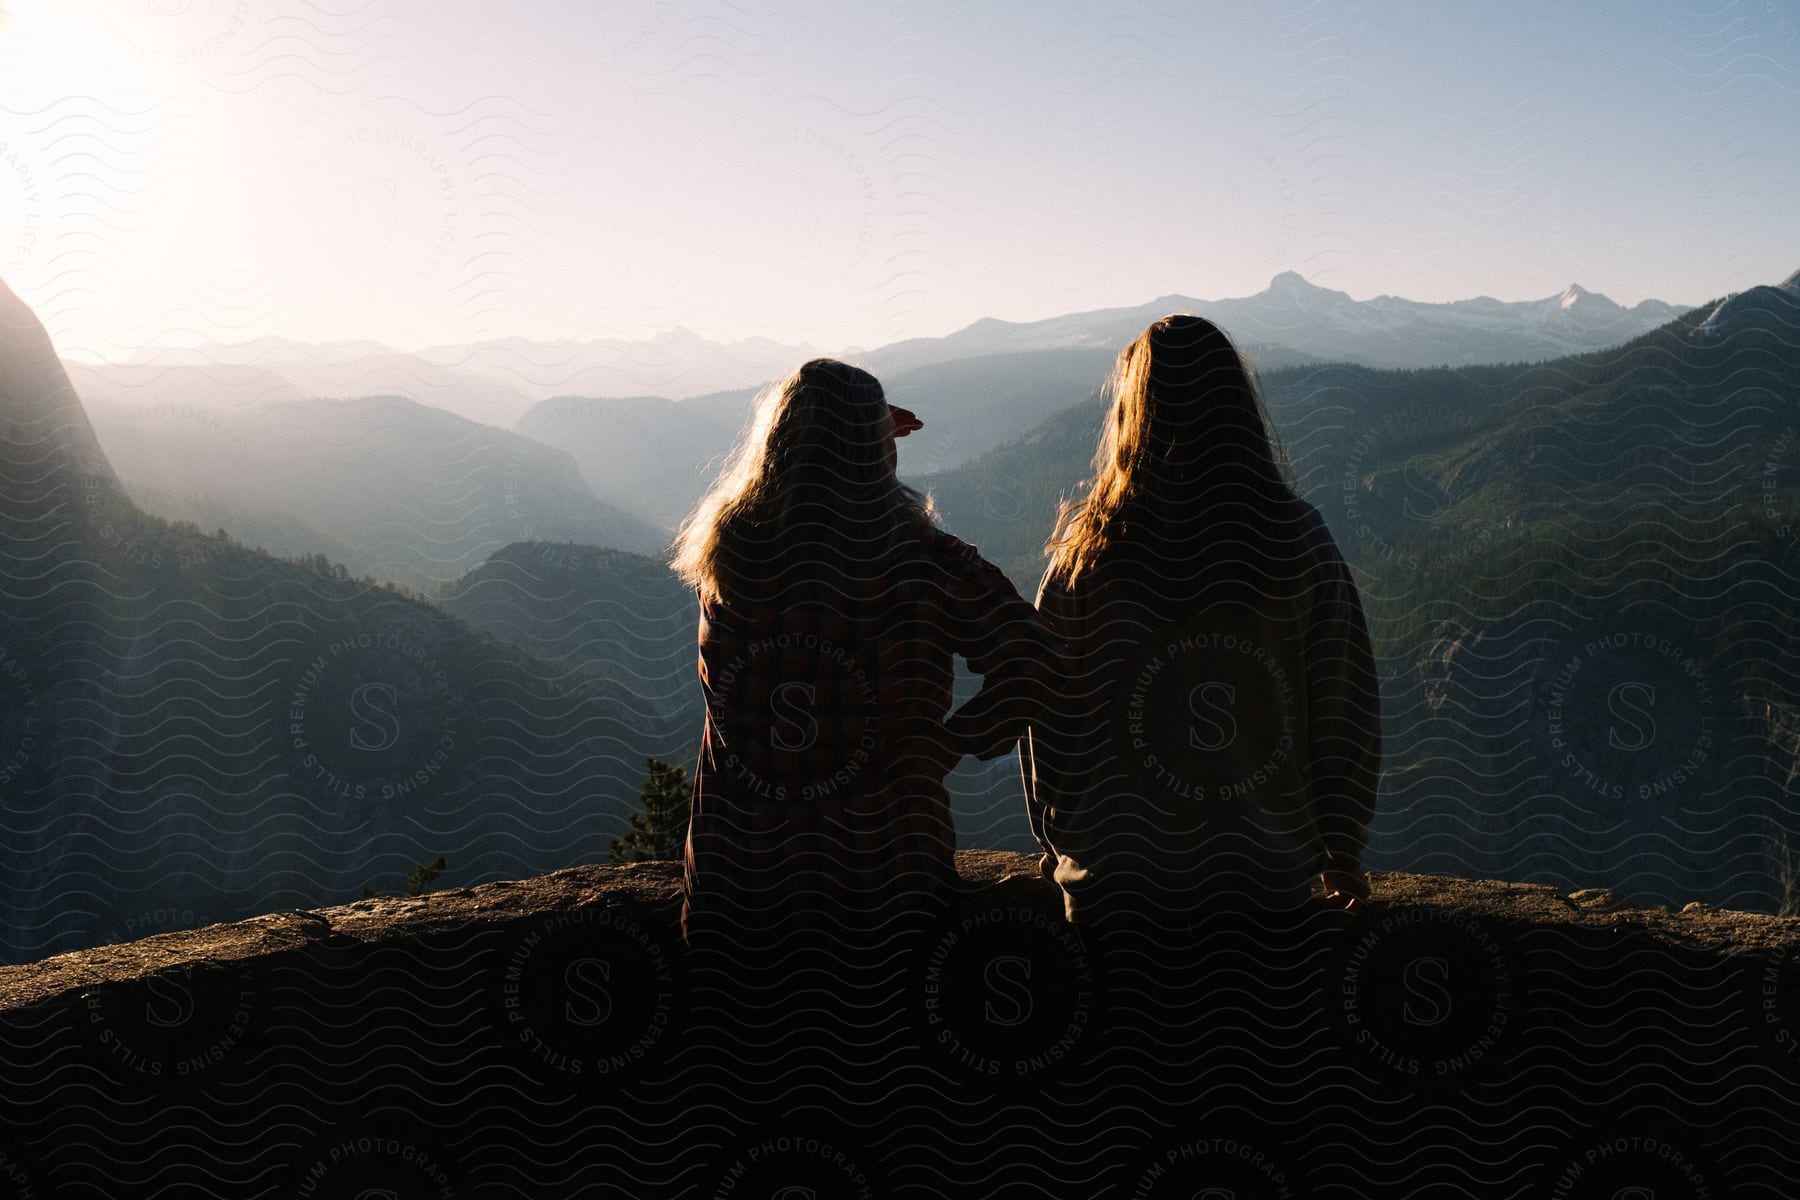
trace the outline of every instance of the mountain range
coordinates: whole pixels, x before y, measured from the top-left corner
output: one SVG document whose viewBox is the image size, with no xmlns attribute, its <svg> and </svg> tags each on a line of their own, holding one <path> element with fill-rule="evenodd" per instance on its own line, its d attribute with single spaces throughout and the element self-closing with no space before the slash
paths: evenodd
<svg viewBox="0 0 1800 1200">
<path fill-rule="evenodd" d="M 1697 308 L 1616 347 L 1541 362 L 1414 370 L 1319 362 L 1266 371 L 1262 383 L 1298 488 L 1323 512 L 1363 589 L 1383 673 L 1387 773 L 1369 860 L 1377 867 L 1616 889 L 1643 899 L 1773 908 L 1783 903 L 1777 835 L 1800 824 L 1783 782 L 1800 757 L 1800 661 L 1781 649 L 1800 642 L 1800 556 L 1790 536 L 1800 516 L 1800 319 L 1792 280 Z M 901 446 L 904 477 L 933 496 L 944 521 L 1033 595 L 1058 500 L 1080 493 L 1106 406 L 1093 392 L 1021 433 L 946 471 L 914 472 L 911 440 Z M 529 555 L 490 575 L 496 601 L 461 610 L 504 639 L 580 638 L 597 613 L 627 611 L 642 591 L 613 588 L 601 560 L 577 580 L 528 569 Z M 953 776 L 953 810 L 965 843 L 1030 849 L 1011 767 Z M 967 360 L 1000 379 L 1059 351 L 1039 350 Z M 672 674 L 651 673 L 646 688 L 682 688 L 689 637 L 677 621 Z"/>
<path fill-rule="evenodd" d="M 394 888 L 415 865 L 445 855 L 454 879 L 513 879 L 605 855 L 608 838 L 624 832 L 647 755 L 690 756 L 698 732 L 645 706 L 640 691 L 576 662 L 550 662 L 470 627 L 435 605 L 356 579 L 317 553 L 290 561 L 140 510 L 114 472 L 40 322 L 13 293 L 0 286 L 0 797 L 0 961 L 18 961 L 215 920 L 353 899 L 361 885 Z M 499 492 L 472 478 L 465 490 L 471 508 L 491 507 Z M 365 426 L 346 426 L 340 456 L 354 456 Z M 208 447 L 218 461 L 269 448 Z M 303 487 L 307 463 L 295 460 L 286 478 Z M 404 481 L 405 462 L 386 464 Z"/>
<path fill-rule="evenodd" d="M 368 575 L 428 591 L 461 575 L 509 543 L 534 539 L 583 541 L 648 554 L 659 553 L 668 535 L 639 516 L 594 497 L 573 457 L 563 449 L 399 396 L 375 395 L 344 399 L 301 398 L 219 409 L 168 402 L 143 406 L 96 398 L 85 405 L 101 445 L 129 493 L 154 504 L 159 515 L 228 530 L 237 538 L 285 554 L 326 551 L 357 575 Z"/>
<path fill-rule="evenodd" d="M 762 384 L 820 352 L 810 346 L 782 344 L 760 338 L 728 343 L 714 342 L 679 327 L 640 341 L 614 339 L 535 341 L 515 336 L 406 352 L 368 340 L 310 343 L 272 335 L 242 343 L 144 349 L 122 364 L 69 363 L 69 371 L 82 395 L 126 404 L 179 397 L 181 403 L 231 407 L 297 397 L 347 398 L 373 394 L 399 395 L 480 423 L 510 428 L 534 402 L 557 394 L 628 395 L 651 393 L 678 398 Z"/>
<path fill-rule="evenodd" d="M 1508 302 L 1482 297 L 1446 303 L 1426 303 L 1385 295 L 1358 302 L 1343 292 L 1320 287 L 1291 271 L 1276 275 L 1262 292 L 1244 298 L 1207 300 L 1176 294 L 1131 307 L 1091 311 L 1024 323 L 984 319 L 946 337 L 908 340 L 867 352 L 860 360 L 877 373 L 978 355 L 1088 346 L 1117 350 L 1152 321 L 1169 312 L 1190 312 L 1214 320 L 1242 346 L 1272 346 L 1313 358 L 1396 368 L 1539 360 L 1613 345 L 1657 326 L 1689 309 L 1649 299 L 1629 309 L 1573 283 L 1558 295 L 1530 301 Z"/>
<path fill-rule="evenodd" d="M 1357 574 L 1382 670 L 1386 766 L 1370 862 L 1471 877 L 1607 886 L 1648 899 L 1767 909 L 1800 899 L 1785 890 L 1800 861 L 1781 859 L 1781 836 L 1800 846 L 1800 810 L 1791 788 L 1800 747 L 1800 583 L 1800 413 L 1800 278 L 1705 305 L 1617 347 L 1540 363 L 1392 371 L 1340 363 L 1268 373 L 1262 385 L 1300 493 L 1317 505 Z M 1054 415 L 1025 436 L 948 471 L 911 480 L 934 496 L 946 526 L 975 543 L 1029 595 L 1035 590 L 1058 499 L 1080 494 L 1105 408 L 1097 398 Z"/>
<path fill-rule="evenodd" d="M 168 515 L 234 529 L 279 552 L 327 549 L 355 571 L 427 589 L 474 565 L 476 552 L 522 538 L 598 540 L 615 547 L 654 554 L 703 493 L 747 423 L 759 387 L 818 351 L 759 338 L 725 345 L 677 329 L 644 342 L 502 339 L 404 353 L 368 340 L 310 344 L 272 336 L 230 346 L 150 350 L 121 366 L 70 365 L 70 372 L 113 459 L 133 490 Z M 910 340 L 845 356 L 877 372 L 893 402 L 915 409 L 926 423 L 906 444 L 905 465 L 914 474 L 947 471 L 1097 393 L 1119 348 L 1154 318 L 1172 310 L 1197 311 L 1223 323 L 1263 372 L 1332 360 L 1384 366 L 1535 360 L 1618 343 L 1687 310 L 1650 300 L 1629 309 L 1575 286 L 1545 300 L 1509 303 L 1484 298 L 1434 305 L 1386 296 L 1360 302 L 1286 272 L 1255 296 L 1211 302 L 1173 294 L 1133 308 L 1098 310 L 1021 324 L 985 319 L 944 337 Z M 474 443 L 517 464 L 535 457 L 517 443 L 430 415 L 435 411 L 515 433 L 551 449 L 531 486 L 548 494 L 538 516 L 465 529 L 477 463 L 465 456 Z M 408 464 L 444 487 L 415 513 L 404 512 L 406 488 L 383 476 Z M 580 481 L 559 463 L 572 456 Z"/>
<path fill-rule="evenodd" d="M 646 339 L 532 340 L 513 336 L 404 352 L 370 340 L 309 343 L 271 335 L 241 343 L 146 349 L 119 365 L 69 364 L 82 396 L 133 403 L 178 394 L 184 403 L 236 405 L 302 395 L 340 398 L 381 393 L 404 396 L 478 422 L 511 429 L 535 402 L 557 396 L 687 398 L 760 386 L 827 350 L 761 338 L 719 343 L 678 327 Z M 1651 299 L 1628 309 L 1577 285 L 1539 301 L 1505 302 L 1483 297 L 1435 305 L 1384 295 L 1362 302 L 1284 271 L 1257 295 L 1213 301 L 1173 294 L 1133 307 L 1099 310 L 1022 323 L 985 318 L 943 337 L 916 338 L 869 350 L 844 348 L 828 352 L 883 374 L 975 358 L 1045 350 L 1114 352 L 1157 316 L 1187 310 L 1215 319 L 1243 345 L 1265 351 L 1276 364 L 1319 358 L 1400 367 L 1539 360 L 1618 343 L 1688 310 Z"/>
<path fill-rule="evenodd" d="M 516 432 L 571 453 L 594 494 L 671 531 L 702 496 L 750 419 L 757 391 L 745 389 L 692 399 L 559 397 L 541 402 L 521 417 Z M 906 437 L 903 457 L 910 471 L 929 471 L 949 468 L 1026 430 L 1047 415 L 1095 394 L 1114 355 L 1111 350 L 1055 349 L 963 359 L 888 373 L 883 386 L 890 401 L 926 415 L 924 428 Z"/>
<path fill-rule="evenodd" d="M 0 693 L 0 902 L 18 916 L 0 954 L 20 959 L 105 940 L 170 910 L 187 923 L 339 899 L 443 853 L 458 884 L 596 860 L 631 808 L 646 754 L 688 762 L 696 740 L 690 599 L 652 553 L 710 462 L 689 441 L 728 448 L 753 392 L 634 402 L 645 428 L 628 439 L 605 399 L 546 401 L 534 440 L 401 396 L 297 397 L 248 366 L 238 380 L 270 393 L 235 403 L 218 375 L 215 405 L 169 393 L 137 408 L 77 393 L 28 307 L 0 292 Z M 1586 886 L 1600 883 L 1643 898 L 1773 908 L 1783 903 L 1778 834 L 1800 835 L 1790 784 L 1800 753 L 1800 554 L 1791 535 L 1800 518 L 1800 278 L 1690 310 L 1609 347 L 1537 362 L 1398 370 L 1263 349 L 1265 391 L 1301 491 L 1318 503 L 1359 577 L 1381 656 L 1390 755 L 1370 865 Z M 1056 501 L 1079 491 L 1103 408 L 1096 389 L 1112 347 L 1074 345 L 994 352 L 883 370 L 892 396 L 921 408 L 928 428 L 901 445 L 903 475 L 935 496 L 947 528 L 976 544 L 1031 594 Z M 961 772 L 952 797 L 964 843 L 1028 849 L 1014 766 L 1003 760 Z M 364 571 L 409 579 L 419 596 L 351 577 Z M 246 528 L 286 540 L 262 554 L 247 545 Z M 590 446 L 573 436 L 584 411 L 595 418 Z M 684 481 L 650 500 L 660 476 Z"/>
</svg>

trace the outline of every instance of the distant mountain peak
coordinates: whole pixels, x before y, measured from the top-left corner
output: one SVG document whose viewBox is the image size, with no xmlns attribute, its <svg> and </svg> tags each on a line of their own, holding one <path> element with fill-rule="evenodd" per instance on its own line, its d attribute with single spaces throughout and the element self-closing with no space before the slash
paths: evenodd
<svg viewBox="0 0 1800 1200">
<path fill-rule="evenodd" d="M 58 495 L 89 490 L 119 501 L 125 497 L 111 463 L 103 451 L 86 412 L 54 348 L 50 336 L 32 308 L 0 280 L 0 425 L 8 428 L 8 436 L 0 439 L 0 492 L 6 495 L 7 510 L 0 517 L 9 528 L 17 518 L 29 524 L 40 513 L 55 514 L 67 507 Z M 32 536 L 42 537 L 51 526 L 48 522 Z"/>
<path fill-rule="evenodd" d="M 1559 298 L 1560 306 L 1566 309 L 1585 297 L 1593 295 L 1577 283 L 1572 282 L 1561 294 Z"/>
<path fill-rule="evenodd" d="M 1289 306 L 1311 308 L 1323 305 L 1358 304 L 1347 293 L 1312 282 L 1298 272 L 1290 270 L 1275 275 L 1264 292 L 1257 294 L 1263 298 L 1272 298 Z"/>
<path fill-rule="evenodd" d="M 1778 331 L 1786 337 L 1800 327 L 1800 271 L 1778 285 L 1759 285 L 1725 297 L 1696 329 L 1699 336 L 1712 337 L 1747 329 L 1759 328 Z"/>
</svg>

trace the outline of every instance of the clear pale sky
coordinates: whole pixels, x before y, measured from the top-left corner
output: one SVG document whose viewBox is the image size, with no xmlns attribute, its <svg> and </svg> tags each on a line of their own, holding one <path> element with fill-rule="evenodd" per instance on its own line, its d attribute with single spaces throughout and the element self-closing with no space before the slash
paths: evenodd
<svg viewBox="0 0 1800 1200">
<path fill-rule="evenodd" d="M 1251 294 L 1285 268 L 1360 298 L 1544 297 L 1574 281 L 1628 304 L 1650 296 L 1688 304 L 1788 275 L 1800 253 L 1800 0 L 1729 3 L 1042 3 L 677 3 L 672 0 L 0 0 L 0 273 L 45 319 L 65 354 L 110 359 L 141 345 L 255 337 L 370 338 L 407 348 L 497 336 L 637 338 L 678 324 L 718 339 L 760 336 L 836 349 L 944 333 L 985 315 L 1022 320 L 1182 293 L 1207 298 Z"/>
</svg>

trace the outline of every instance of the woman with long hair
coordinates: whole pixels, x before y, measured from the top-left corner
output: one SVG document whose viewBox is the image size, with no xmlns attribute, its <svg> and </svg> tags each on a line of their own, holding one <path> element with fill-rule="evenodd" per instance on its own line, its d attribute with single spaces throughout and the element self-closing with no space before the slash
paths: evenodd
<svg viewBox="0 0 1800 1200">
<path fill-rule="evenodd" d="M 736 454 L 679 533 L 674 568 L 699 596 L 699 673 L 707 707 L 685 850 L 684 938 L 727 948 L 776 948 L 784 938 L 876 941 L 886 929 L 940 909 L 955 890 L 954 833 L 943 776 L 963 754 L 994 758 L 1015 746 L 1062 664 L 1034 609 L 974 548 L 936 527 L 928 500 L 896 478 L 896 439 L 921 426 L 911 413 L 890 407 L 876 378 L 841 361 L 809 360 L 765 395 Z M 986 678 L 979 694 L 949 715 L 955 654 Z"/>
<path fill-rule="evenodd" d="M 1167 919 L 1187 926 L 1210 910 L 1303 912 L 1311 906 L 1315 879 L 1332 905 L 1350 906 L 1368 894 L 1361 861 L 1380 768 L 1379 698 L 1367 629 L 1356 586 L 1317 510 L 1297 496 L 1251 374 L 1227 335 L 1202 317 L 1172 314 L 1155 322 L 1121 352 L 1110 380 L 1111 399 L 1086 496 L 1064 504 L 1046 548 L 1050 558 L 1037 601 L 1048 627 L 1067 647 L 1072 671 L 1053 715 L 1033 725 L 1022 754 L 1029 815 L 1043 851 L 1042 870 L 1063 888 L 1067 915 L 1075 922 Z"/>
</svg>

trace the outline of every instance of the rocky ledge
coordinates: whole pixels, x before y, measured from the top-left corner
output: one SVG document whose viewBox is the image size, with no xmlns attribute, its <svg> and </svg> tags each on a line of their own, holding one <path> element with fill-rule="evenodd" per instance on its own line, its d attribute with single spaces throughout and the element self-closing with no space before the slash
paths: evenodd
<svg viewBox="0 0 1800 1200">
<path fill-rule="evenodd" d="M 680 873 L 674 864 L 575 867 L 532 879 L 259 917 L 0 968 L 0 1197 L 215 1193 L 242 1196 L 1185 1195 L 1781 1196 L 1800 1159 L 1800 920 L 1690 907 L 1677 912 L 1635 908 L 1602 891 L 1378 873 L 1365 911 L 1318 930 L 1302 954 L 1271 964 L 1252 938 L 1211 946 L 1201 974 L 1172 994 L 1157 950 L 1098 961 L 1061 918 L 1059 897 L 1026 856 L 972 850 L 958 856 L 969 890 L 963 913 L 894 960 L 892 1007 L 836 1011 L 831 1037 L 811 1039 L 742 1014 L 842 1009 L 828 983 L 796 971 L 768 1004 L 691 970 L 676 929 Z"/>
</svg>

